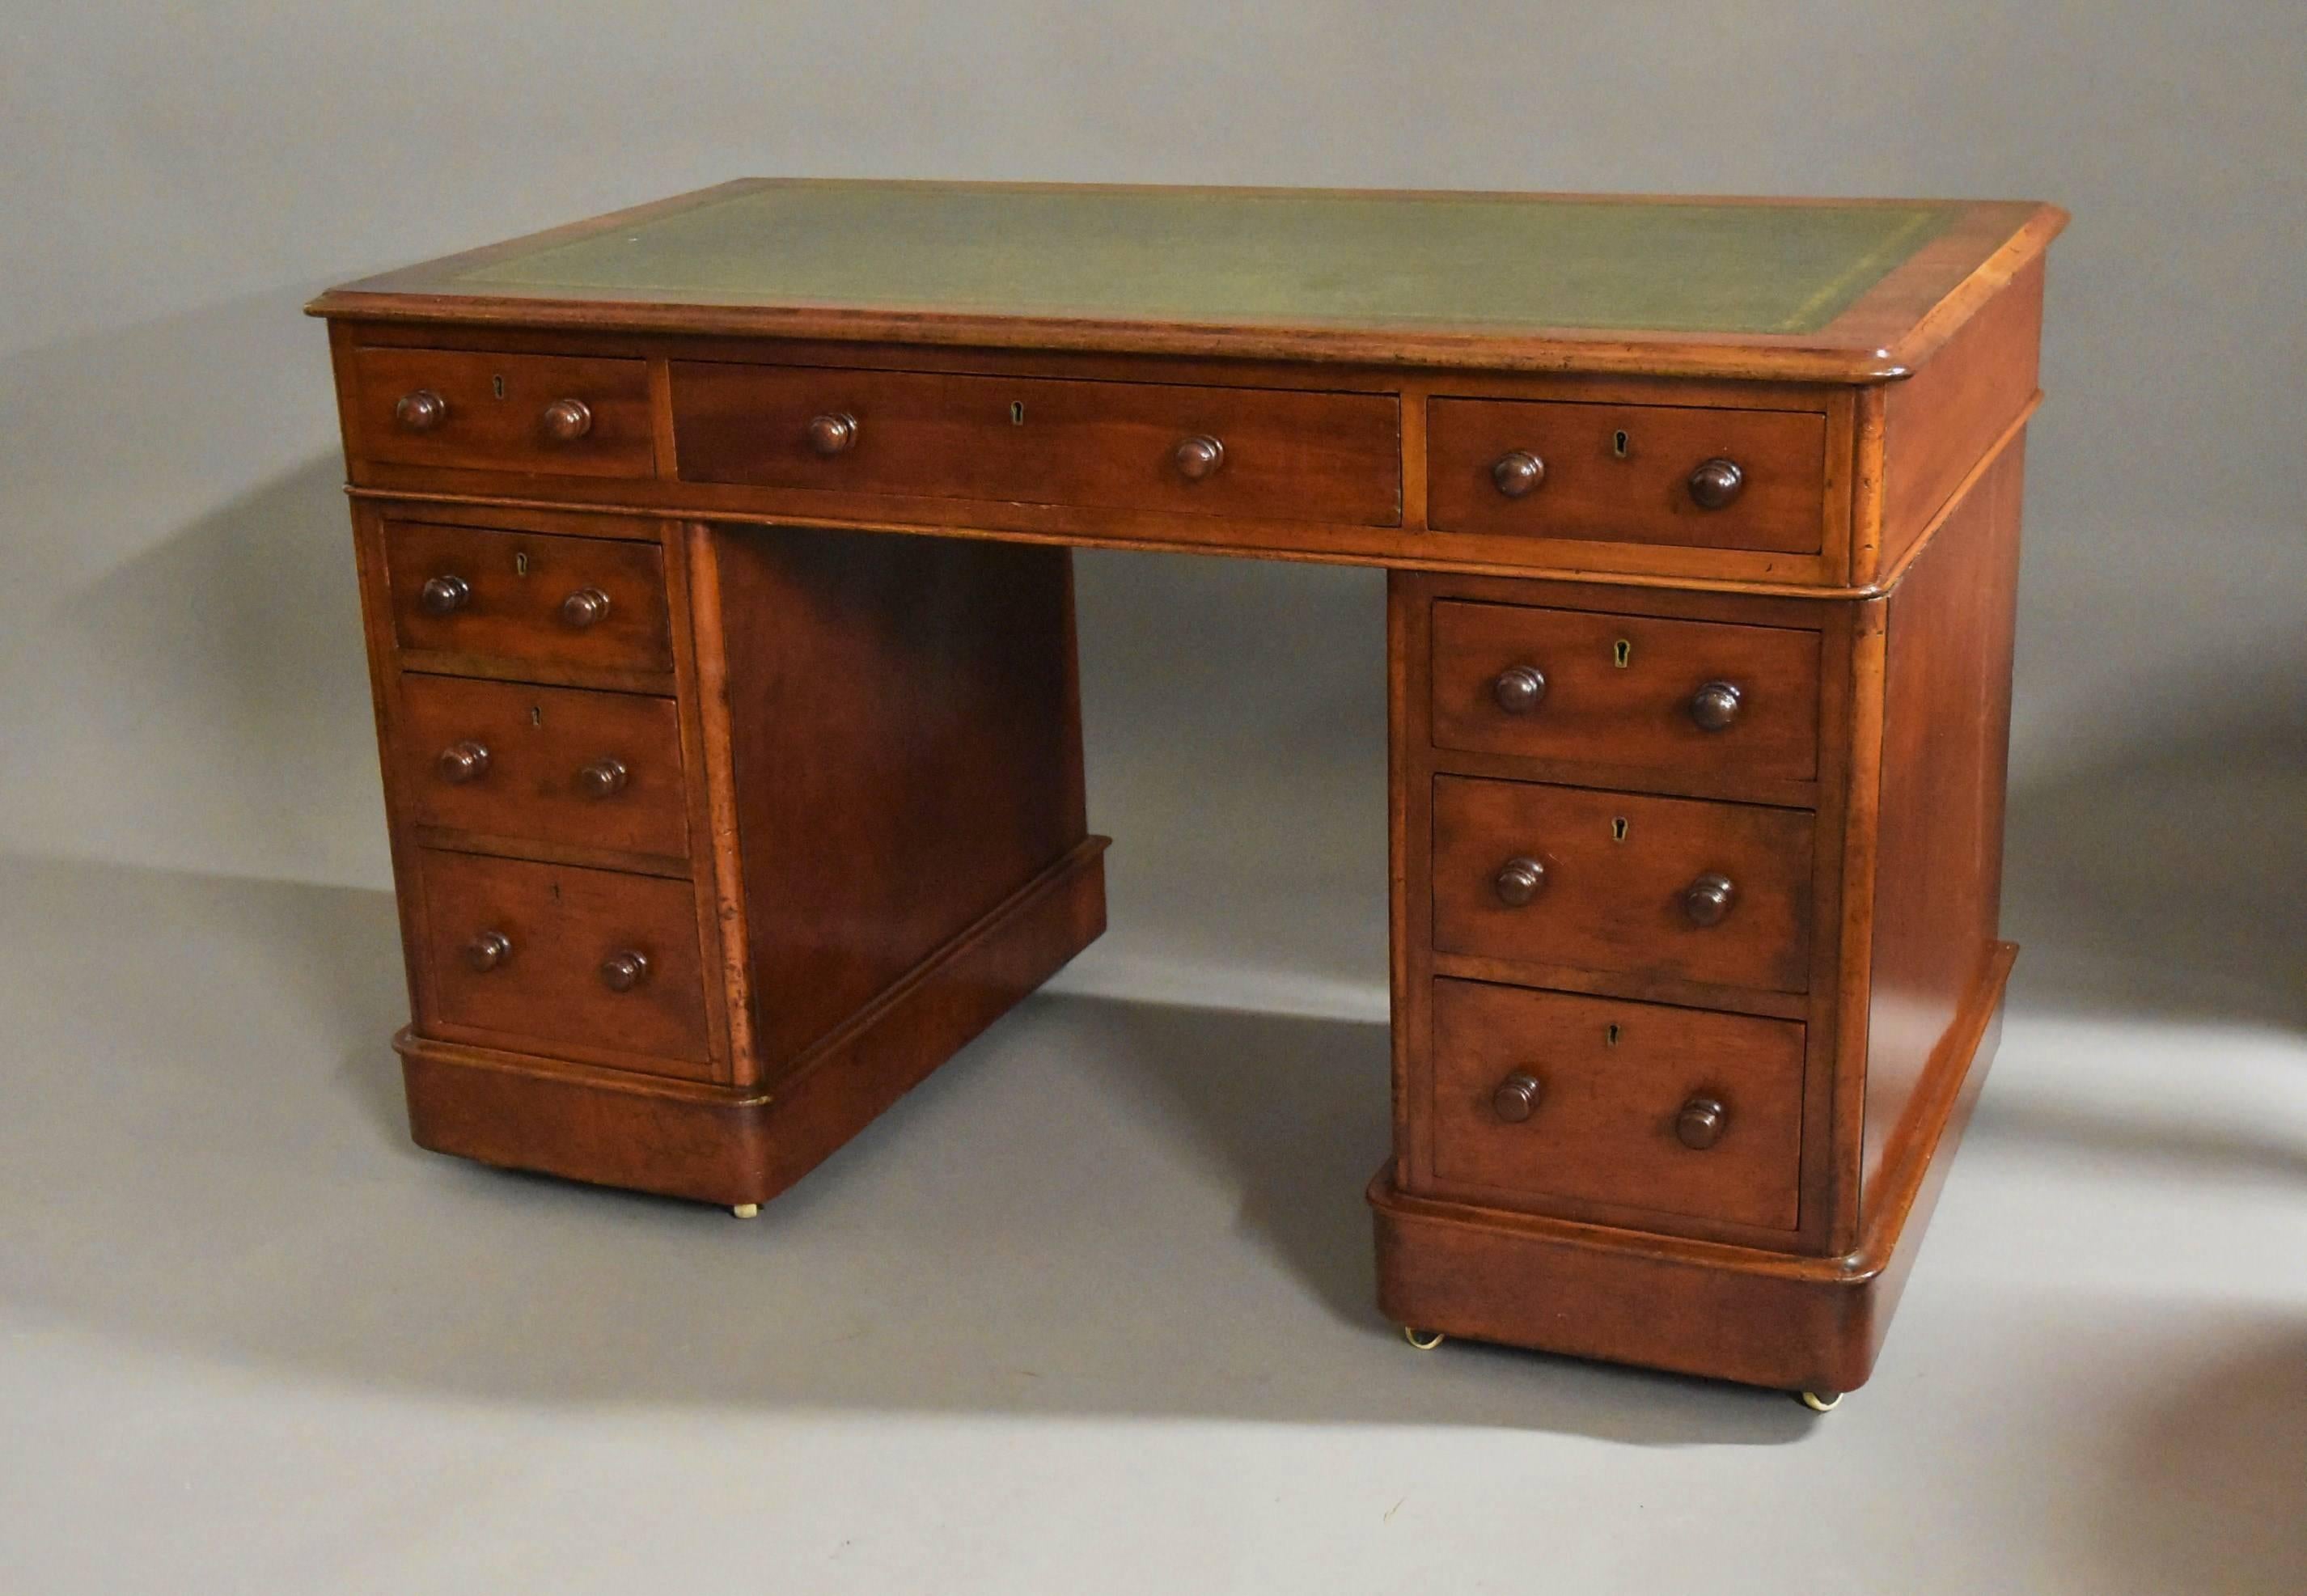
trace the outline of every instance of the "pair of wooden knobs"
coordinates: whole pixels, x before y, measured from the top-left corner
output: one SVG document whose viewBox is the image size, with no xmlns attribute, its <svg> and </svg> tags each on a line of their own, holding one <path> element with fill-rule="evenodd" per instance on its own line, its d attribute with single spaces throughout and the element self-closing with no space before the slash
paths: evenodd
<svg viewBox="0 0 2307 1596">
<path fill-rule="evenodd" d="M 1675 1125 L 1677 1139 L 1685 1146 L 1699 1152 L 1715 1146 L 1728 1126 L 1728 1110 L 1719 1098 L 1697 1094 L 1687 1101 L 1677 1113 Z M 1544 1095 L 1543 1085 L 1534 1074 L 1520 1070 L 1507 1077 L 1492 1093 L 1492 1110 L 1500 1120 L 1509 1123 L 1526 1123 L 1536 1112 Z"/>
<path fill-rule="evenodd" d="M 594 425 L 594 414 L 585 400 L 563 397 L 546 405 L 539 414 L 539 425 L 546 439 L 556 443 L 572 443 L 588 435 Z M 445 399 L 434 390 L 417 390 L 401 397 L 395 406 L 395 420 L 405 430 L 420 434 L 435 431 L 448 420 L 450 409 Z"/>
<path fill-rule="evenodd" d="M 646 954 L 634 948 L 610 953 L 596 968 L 603 985 L 620 992 L 632 991 L 648 978 L 651 965 Z M 476 973 L 486 974 L 506 965 L 515 951 L 510 939 L 502 932 L 493 931 L 481 933 L 467 944 L 466 951 L 468 965 Z"/>
<path fill-rule="evenodd" d="M 855 448 L 862 426 L 853 413 L 829 412 L 815 416 L 805 425 L 804 434 L 810 448 L 820 457 L 832 458 Z M 1214 475 L 1223 465 L 1226 453 L 1222 440 L 1210 434 L 1196 434 L 1180 441 L 1172 451 L 1172 462 L 1179 474 L 1188 482 L 1201 482 Z"/>
<path fill-rule="evenodd" d="M 1742 493 L 1745 483 L 1743 469 L 1732 459 L 1716 456 L 1702 462 L 1688 475 L 1684 486 L 1694 503 L 1705 510 L 1720 510 L 1734 502 Z M 1497 491 L 1511 500 L 1524 497 L 1543 485 L 1548 472 L 1544 459 L 1532 450 L 1516 450 L 1506 452 L 1492 464 L 1490 476 Z"/>
<path fill-rule="evenodd" d="M 442 779 L 452 785 L 467 785 L 486 776 L 493 759 L 485 743 L 467 739 L 449 746 L 437 756 L 436 768 Z M 598 800 L 611 798 L 624 791 L 630 781 L 629 768 L 615 757 L 604 757 L 581 767 L 577 775 L 577 785 L 586 796 Z"/>
<path fill-rule="evenodd" d="M 1681 900 L 1685 915 L 1696 925 L 1708 928 L 1719 924 L 1727 917 L 1736 898 L 1737 888 L 1729 877 L 1711 871 L 1696 877 L 1684 891 Z M 1493 878 L 1493 889 L 1502 904 L 1514 908 L 1524 907 L 1535 900 L 1545 888 L 1548 876 L 1543 862 L 1533 857 L 1521 854 L 1507 861 Z"/>
<path fill-rule="evenodd" d="M 1705 732 L 1725 731 L 1736 723 L 1742 713 L 1745 693 L 1737 683 L 1719 680 L 1707 682 L 1694 691 L 1685 709 L 1694 724 Z M 1535 665 L 1516 665 L 1501 673 L 1492 682 L 1492 700 L 1505 713 L 1521 716 L 1532 714 L 1543 704 L 1549 686 L 1544 673 Z"/>
<path fill-rule="evenodd" d="M 463 577 L 450 573 L 429 578 L 419 591 L 420 605 L 432 614 L 447 615 L 465 610 L 473 601 L 473 589 Z M 597 587 L 586 586 L 569 594 L 558 607 L 562 622 L 574 630 L 587 630 L 605 619 L 613 607 L 610 596 Z"/>
</svg>

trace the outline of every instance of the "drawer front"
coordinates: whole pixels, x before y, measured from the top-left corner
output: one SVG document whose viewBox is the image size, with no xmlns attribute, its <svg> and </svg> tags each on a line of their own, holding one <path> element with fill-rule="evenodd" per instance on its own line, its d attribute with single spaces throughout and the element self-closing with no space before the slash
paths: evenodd
<svg viewBox="0 0 2307 1596">
<path fill-rule="evenodd" d="M 1806 811 L 1439 776 L 1433 788 L 1433 941 L 1437 951 L 1792 993 L 1808 989 L 1813 816 Z"/>
<path fill-rule="evenodd" d="M 678 474 L 685 480 L 875 495 L 979 500 L 1382 526 L 1399 525 L 1401 506 L 1398 400 L 1380 395 L 675 362 L 671 369 Z"/>
<path fill-rule="evenodd" d="M 666 1060 L 665 1073 L 703 1076 L 708 1047 L 695 897 L 689 881 L 425 850 L 419 857 L 429 942 L 425 950 L 435 1023 L 496 1034 L 528 1049 L 564 1046 Z"/>
<path fill-rule="evenodd" d="M 1805 1026 L 1795 1022 L 1446 980 L 1435 982 L 1431 1113 L 1433 1179 L 1510 1199 L 1571 1199 L 1782 1231 L 1797 1228 Z"/>
<path fill-rule="evenodd" d="M 1437 531 L 1816 554 L 1822 548 L 1825 488 L 1825 419 L 1822 413 L 1437 398 L 1428 401 L 1428 523 Z"/>
<path fill-rule="evenodd" d="M 673 667 L 662 552 L 650 543 L 494 531 L 394 521 L 386 528 L 386 564 L 396 639 L 402 648 L 564 666 L 668 673 Z"/>
<path fill-rule="evenodd" d="M 1443 601 L 1432 607 L 1432 736 L 1437 747 L 1583 763 L 1629 770 L 1671 770 L 1694 779 L 1714 774 L 1807 781 L 1817 777 L 1820 635 L 1797 630 Z"/>
<path fill-rule="evenodd" d="M 688 854 L 686 802 L 674 702 L 667 699 L 412 674 L 401 677 L 394 736 L 398 784 L 413 822 L 490 837 L 582 845 L 676 858 Z"/>
<path fill-rule="evenodd" d="M 647 363 L 634 359 L 562 356 L 393 348 L 364 348 L 354 352 L 356 405 L 347 423 L 355 454 L 377 462 L 555 476 L 643 477 L 655 474 L 655 448 Z"/>
</svg>

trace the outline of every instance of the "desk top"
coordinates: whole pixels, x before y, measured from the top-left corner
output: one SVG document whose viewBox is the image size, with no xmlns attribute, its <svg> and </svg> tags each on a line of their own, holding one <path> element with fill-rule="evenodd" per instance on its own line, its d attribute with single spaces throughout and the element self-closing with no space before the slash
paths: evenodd
<svg viewBox="0 0 2307 1596">
<path fill-rule="evenodd" d="M 731 184 L 344 286 L 313 303 L 315 313 L 391 319 L 1226 356 L 1868 381 L 1900 375 L 2050 241 L 2066 219 L 2055 208 L 2026 202 L 1771 201 L 1446 193 L 1167 188 L 758 179 Z"/>
</svg>

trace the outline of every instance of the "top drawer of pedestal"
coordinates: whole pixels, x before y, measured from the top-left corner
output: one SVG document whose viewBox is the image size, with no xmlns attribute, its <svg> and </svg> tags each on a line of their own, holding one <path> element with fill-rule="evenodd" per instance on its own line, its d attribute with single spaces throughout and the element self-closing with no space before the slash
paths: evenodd
<svg viewBox="0 0 2307 1596">
<path fill-rule="evenodd" d="M 354 395 L 346 429 L 351 451 L 373 462 L 573 476 L 647 477 L 655 472 L 654 434 L 647 361 L 634 358 L 502 354 L 484 351 L 374 347 L 358 348 L 353 355 Z"/>
<path fill-rule="evenodd" d="M 1428 522 L 1435 530 L 1606 543 L 1629 543 L 1814 554 L 1822 549 L 1825 507 L 1825 416 L 1805 411 L 1436 397 L 1428 401 Z"/>
<path fill-rule="evenodd" d="M 1398 399 L 1387 394 L 674 361 L 671 393 L 679 475 L 683 480 L 869 496 L 1016 502 L 1390 527 L 1402 519 Z"/>
</svg>

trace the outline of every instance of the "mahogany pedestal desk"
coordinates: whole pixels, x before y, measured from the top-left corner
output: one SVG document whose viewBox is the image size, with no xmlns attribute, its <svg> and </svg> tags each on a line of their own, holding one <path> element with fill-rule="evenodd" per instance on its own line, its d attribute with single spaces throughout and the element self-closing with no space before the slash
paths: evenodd
<svg viewBox="0 0 2307 1596">
<path fill-rule="evenodd" d="M 2012 948 L 1996 936 L 2023 431 L 2035 405 L 2044 254 L 2064 216 L 2036 203 L 1664 201 L 1518 195 L 743 181 L 335 289 L 311 307 L 330 322 L 414 1021 L 398 1039 L 415 1139 L 446 1154 L 758 1211 L 1102 932 L 1103 839 L 1085 821 L 1069 546 L 1179 550 L 1387 569 L 1394 1148 L 1372 1183 L 1382 1309 L 1423 1345 L 1445 1333 L 1780 1387 L 1824 1407 L 1865 1381 L 1993 1048 Z"/>
</svg>

